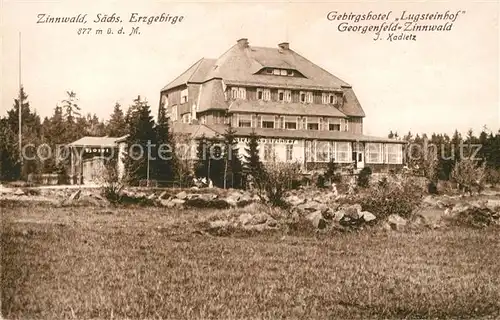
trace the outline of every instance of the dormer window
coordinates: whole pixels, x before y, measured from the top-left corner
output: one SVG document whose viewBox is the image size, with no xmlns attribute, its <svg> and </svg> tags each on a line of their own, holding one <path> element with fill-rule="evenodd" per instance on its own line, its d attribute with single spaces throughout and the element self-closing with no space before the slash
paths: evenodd
<svg viewBox="0 0 500 320">
<path fill-rule="evenodd" d="M 299 95 L 300 99 L 300 102 L 305 103 L 312 103 L 313 99 L 313 95 L 312 92 L 305 92 L 301 91 Z"/>
<path fill-rule="evenodd" d="M 261 73 L 267 74 L 270 75 L 287 76 L 296 77 L 294 76 L 304 77 L 301 73 L 297 71 L 292 69 L 272 68 L 265 68 L 265 70 L 260 72 Z"/>
<path fill-rule="evenodd" d="M 278 93 L 278 101 L 284 101 L 284 91 L 280 90 Z"/>
<path fill-rule="evenodd" d="M 231 98 L 234 99 L 246 99 L 246 89 L 242 87 L 232 87 L 231 90 Z"/>
<path fill-rule="evenodd" d="M 337 98 L 335 94 L 333 93 L 322 93 L 322 103 L 325 104 L 336 104 L 337 100 Z"/>
<path fill-rule="evenodd" d="M 257 88 L 257 98 L 258 100 L 269 101 L 271 100 L 271 93 L 270 89 L 263 89 L 259 88 L 258 90 Z"/>
</svg>

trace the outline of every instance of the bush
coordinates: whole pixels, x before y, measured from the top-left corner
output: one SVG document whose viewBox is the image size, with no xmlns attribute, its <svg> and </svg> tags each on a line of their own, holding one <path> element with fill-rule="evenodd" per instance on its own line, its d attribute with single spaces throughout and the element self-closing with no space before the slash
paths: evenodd
<svg viewBox="0 0 500 320">
<path fill-rule="evenodd" d="M 361 204 L 363 210 L 371 212 L 380 218 L 384 218 L 392 214 L 396 214 L 405 218 L 410 218 L 415 210 L 420 204 L 423 195 L 411 180 L 406 180 L 400 185 L 391 185 L 383 183 L 379 183 L 379 185 L 370 188 L 360 199 L 355 199 L 357 203 Z"/>
<path fill-rule="evenodd" d="M 488 168 L 486 171 L 486 179 L 485 177 L 486 182 L 495 185 L 500 184 L 500 169 Z"/>
<path fill-rule="evenodd" d="M 287 163 L 272 161 L 264 165 L 264 171 L 258 179 L 256 179 L 256 184 L 259 191 L 259 195 L 261 199 L 266 200 L 273 206 L 285 207 L 287 205 L 283 198 L 286 191 L 292 188 L 294 181 L 299 180 L 300 172 L 300 163 Z"/>
<path fill-rule="evenodd" d="M 115 205 L 122 202 L 122 191 L 125 185 L 120 181 L 115 159 L 110 161 L 105 164 L 104 171 L 102 176 L 102 180 L 101 195 L 106 199 L 112 204 Z"/>
<path fill-rule="evenodd" d="M 457 162 L 454 167 L 451 174 L 454 181 L 458 183 L 459 189 L 466 193 L 471 193 L 474 187 L 476 187 L 479 194 L 484 187 L 486 175 L 486 163 L 483 163 L 483 165 L 479 165 L 471 159 L 465 158 Z"/>
<path fill-rule="evenodd" d="M 372 169 L 369 167 L 364 167 L 360 172 L 358 176 L 357 182 L 357 186 L 361 187 L 362 188 L 367 188 L 369 185 L 372 173 Z"/>
</svg>

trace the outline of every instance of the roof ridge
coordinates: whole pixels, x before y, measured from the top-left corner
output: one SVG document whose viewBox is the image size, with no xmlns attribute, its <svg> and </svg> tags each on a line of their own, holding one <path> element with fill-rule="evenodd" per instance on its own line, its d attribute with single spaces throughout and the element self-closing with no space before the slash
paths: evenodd
<svg viewBox="0 0 500 320">
<path fill-rule="evenodd" d="M 198 65 L 195 70 L 196 71 L 199 66 L 204 58 L 205 57 L 202 57 L 190 66 L 183 72 L 178 76 L 171 81 L 166 85 L 162 91 L 164 90 L 168 90 L 169 89 L 164 89 L 167 88 L 178 79 L 180 78 L 188 72 L 192 68 L 197 64 L 199 64 Z M 193 76 L 194 72 L 190 75 L 189 79 Z M 172 89 L 171 87 L 170 89 Z"/>
<path fill-rule="evenodd" d="M 294 50 L 290 49 L 288 50 L 302 59 L 303 59 L 312 65 L 316 66 L 317 67 L 331 76 L 335 78 L 341 82 L 345 84 L 344 85 L 351 87 L 351 85 L 345 81 L 333 74 L 329 71 L 325 69 L 321 66 L 304 57 L 304 56 Z M 342 88 L 342 83 L 341 86 Z"/>
</svg>

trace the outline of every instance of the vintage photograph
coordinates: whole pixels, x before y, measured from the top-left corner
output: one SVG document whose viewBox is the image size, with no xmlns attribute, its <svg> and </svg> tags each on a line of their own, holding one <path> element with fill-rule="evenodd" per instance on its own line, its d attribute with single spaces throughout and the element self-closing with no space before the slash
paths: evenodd
<svg viewBox="0 0 500 320">
<path fill-rule="evenodd" d="M 79 0 L 41 1 L 1 0 L 2 47 L 0 123 L 1 319 L 500 319 L 500 122 L 498 1 L 303 2 L 87 1 Z"/>
</svg>

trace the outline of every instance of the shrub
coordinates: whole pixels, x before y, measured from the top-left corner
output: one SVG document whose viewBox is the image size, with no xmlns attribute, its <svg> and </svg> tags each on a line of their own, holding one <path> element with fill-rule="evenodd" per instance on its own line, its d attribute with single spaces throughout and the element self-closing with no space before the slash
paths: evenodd
<svg viewBox="0 0 500 320">
<path fill-rule="evenodd" d="M 110 160 L 105 164 L 102 176 L 102 180 L 101 195 L 106 199 L 112 204 L 115 205 L 122 202 L 122 192 L 124 185 L 120 180 L 117 168 L 116 160 Z"/>
<path fill-rule="evenodd" d="M 486 163 L 479 165 L 473 160 L 468 158 L 464 158 L 457 162 L 454 167 L 451 174 L 454 181 L 458 183 L 459 189 L 466 193 L 471 193 L 474 187 L 476 187 L 479 194 L 484 187 L 486 175 Z"/>
<path fill-rule="evenodd" d="M 372 169 L 369 167 L 364 167 L 360 172 L 358 176 L 357 183 L 358 186 L 363 188 L 367 188 L 369 186 L 370 178 L 371 180 Z"/>
<path fill-rule="evenodd" d="M 339 164 L 335 163 L 334 159 L 331 159 L 328 164 L 327 169 L 325 173 L 325 178 L 326 180 L 330 180 L 333 183 L 340 183 L 342 179 L 341 180 L 342 177 L 339 171 L 338 165 Z"/>
<path fill-rule="evenodd" d="M 356 199 L 357 203 L 361 204 L 363 210 L 370 211 L 378 217 L 383 218 L 392 214 L 396 214 L 409 219 L 420 204 L 423 195 L 411 180 L 406 180 L 400 185 L 391 185 L 384 183 L 380 183 L 376 186 L 369 188 L 367 193 L 364 194 L 360 199 Z"/>
<path fill-rule="evenodd" d="M 260 198 L 268 201 L 271 205 L 276 206 L 284 207 L 286 204 L 283 198 L 286 191 L 292 188 L 294 181 L 299 180 L 300 172 L 300 163 L 286 163 L 273 161 L 265 164 L 264 167 L 264 171 L 260 177 L 256 179 L 256 183 L 259 193 Z"/>
<path fill-rule="evenodd" d="M 486 171 L 486 179 L 485 177 L 486 182 L 494 185 L 499 184 L 500 184 L 500 169 L 488 168 Z"/>
</svg>

